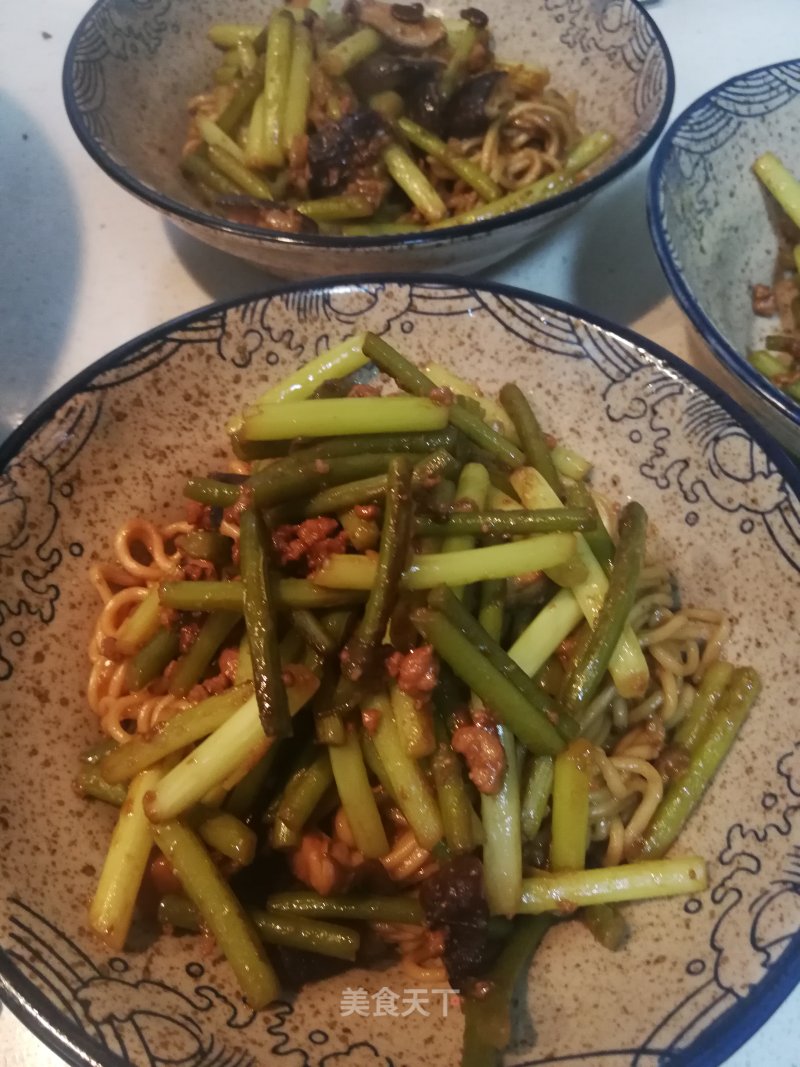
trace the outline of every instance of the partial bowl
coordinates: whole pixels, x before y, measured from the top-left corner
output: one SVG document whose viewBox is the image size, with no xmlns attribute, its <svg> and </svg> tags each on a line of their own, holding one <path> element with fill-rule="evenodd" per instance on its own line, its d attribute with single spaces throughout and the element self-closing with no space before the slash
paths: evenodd
<svg viewBox="0 0 800 1067">
<path fill-rule="evenodd" d="M 210 214 L 183 179 L 177 165 L 187 126 L 187 101 L 207 85 L 216 60 L 205 35 L 216 21 L 265 21 L 275 2 L 204 0 L 188 3 L 172 0 L 132 4 L 127 0 L 99 0 L 79 24 L 66 55 L 63 84 L 67 113 L 80 140 L 94 160 L 118 183 L 199 239 L 260 266 L 280 277 L 294 278 L 379 270 L 447 270 L 469 274 L 511 254 L 632 166 L 652 146 L 666 123 L 673 97 L 674 75 L 668 50 L 651 17 L 633 0 L 489 0 L 481 5 L 490 18 L 499 57 L 550 68 L 554 85 L 578 97 L 578 119 L 585 129 L 604 129 L 614 135 L 617 143 L 583 184 L 552 200 L 484 222 L 437 231 L 372 238 L 285 234 L 231 222 Z M 433 10 L 452 17 L 465 6 L 460 0 L 431 3 Z"/>
<path fill-rule="evenodd" d="M 775 324 L 754 314 L 751 302 L 751 285 L 771 282 L 778 242 L 770 221 L 764 191 L 751 169 L 758 155 L 773 150 L 794 173 L 800 174 L 800 60 L 789 60 L 735 76 L 697 99 L 670 126 L 653 157 L 648 184 L 648 215 L 651 234 L 659 260 L 676 299 L 721 364 L 735 377 L 736 396 L 794 455 L 800 455 L 800 405 L 748 364 L 747 351 L 759 347 Z"/>
<path fill-rule="evenodd" d="M 86 706 L 87 647 L 98 603 L 88 575 L 90 562 L 111 557 L 115 529 L 134 512 L 158 521 L 178 514 L 184 478 L 220 462 L 226 417 L 269 384 L 356 330 L 374 330 L 411 355 L 445 363 L 492 391 L 511 378 L 531 392 L 552 433 L 594 460 L 596 486 L 619 502 L 633 496 L 647 508 L 664 556 L 693 602 L 717 605 L 733 622 L 728 657 L 758 667 L 765 689 L 708 794 L 673 851 L 707 857 L 711 888 L 701 895 L 627 906 L 632 938 L 616 954 L 599 947 L 581 923 L 565 923 L 549 931 L 516 1006 L 510 1062 L 515 1064 L 716 1067 L 756 1030 L 800 979 L 796 845 L 800 824 L 800 753 L 796 715 L 796 615 L 800 554 L 800 474 L 752 420 L 694 370 L 642 338 L 552 300 L 500 286 L 467 285 L 455 278 L 394 276 L 321 282 L 203 309 L 134 340 L 87 369 L 34 412 L 0 449 L 0 555 L 3 561 L 3 607 L 0 618 L 0 992 L 15 1012 L 71 1065 L 255 1067 L 285 1063 L 322 1067 L 407 1067 L 460 1063 L 461 1013 L 433 991 L 406 1017 L 358 1005 L 385 987 L 399 995 L 419 982 L 397 968 L 350 971 L 254 1015 L 241 1001 L 228 968 L 200 937 L 161 938 L 124 953 L 107 952 L 87 930 L 86 912 L 115 817 L 111 809 L 79 799 L 71 789 L 79 753 L 97 739 L 97 724 Z"/>
</svg>

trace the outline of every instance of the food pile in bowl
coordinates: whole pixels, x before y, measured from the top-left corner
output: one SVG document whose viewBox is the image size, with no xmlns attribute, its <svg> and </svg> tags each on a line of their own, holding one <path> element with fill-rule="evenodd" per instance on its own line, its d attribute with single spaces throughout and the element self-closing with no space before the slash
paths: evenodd
<svg viewBox="0 0 800 1067">
<path fill-rule="evenodd" d="M 614 951 L 628 940 L 621 902 L 704 891 L 706 862 L 697 855 L 665 857 L 730 749 L 762 686 L 756 670 L 729 662 L 725 646 L 730 628 L 724 613 L 682 590 L 648 538 L 648 513 L 636 500 L 622 504 L 594 495 L 587 481 L 592 463 L 544 433 L 524 391 L 507 381 L 495 400 L 436 362 L 424 371 L 385 339 L 368 332 L 345 340 L 268 389 L 228 423 L 232 454 L 212 471 L 201 469 L 184 484 L 185 507 L 159 525 L 133 514 L 115 534 L 115 558 L 94 563 L 89 576 L 103 599 L 90 647 L 89 703 L 106 738 L 85 755 L 78 789 L 121 808 L 88 916 L 92 929 L 115 950 L 125 948 L 138 900 L 155 897 L 162 931 L 206 931 L 227 959 L 250 1006 L 263 1009 L 288 986 L 353 965 L 380 966 L 396 952 L 413 977 L 460 991 L 466 1021 L 464 1063 L 492 1063 L 508 1041 L 510 998 L 516 978 L 554 920 L 577 914 L 600 944 Z M 353 379 L 369 362 L 373 377 Z"/>
<path fill-rule="evenodd" d="M 653 244 L 673 293 L 715 357 L 732 376 L 726 385 L 792 455 L 800 454 L 800 406 L 797 379 L 797 332 L 800 313 L 797 300 L 798 180 L 797 128 L 800 121 L 800 61 L 788 60 L 736 75 L 694 101 L 674 122 L 656 150 L 649 177 L 648 214 Z"/>
<path fill-rule="evenodd" d="M 583 137 L 575 115 L 575 93 L 561 93 L 545 68 L 503 62 L 495 53 L 489 17 L 477 7 L 465 8 L 457 18 L 445 19 L 426 11 L 422 3 L 385 3 L 380 0 L 353 0 L 340 12 L 323 3 L 276 9 L 265 27 L 260 24 L 215 24 L 207 34 L 223 53 L 214 73 L 215 86 L 190 98 L 191 120 L 180 166 L 207 205 L 233 221 L 280 231 L 373 236 L 408 233 L 427 227 L 466 225 L 530 206 L 570 189 L 613 144 L 611 135 L 599 130 Z"/>
<path fill-rule="evenodd" d="M 550 302 L 500 287 L 356 279 L 214 307 L 155 331 L 87 370 L 5 446 L 7 514 L 13 518 L 3 595 L 15 613 L 0 620 L 7 700 L 0 764 L 0 807 L 17 806 L 1 859 L 9 893 L 0 902 L 3 991 L 30 1020 L 102 1062 L 188 1059 L 196 1045 L 226 1062 L 271 1062 L 289 1042 L 313 1063 L 358 1057 L 368 1042 L 377 1061 L 494 1063 L 504 1047 L 549 1060 L 650 1046 L 688 1048 L 729 1022 L 722 982 L 753 991 L 732 1009 L 750 1027 L 760 1011 L 764 953 L 751 946 L 751 928 L 792 929 L 791 894 L 777 889 L 792 843 L 781 828 L 796 808 L 791 639 L 797 560 L 797 478 L 670 357 Z M 759 877 L 739 872 L 739 834 L 755 841 Z M 525 986 L 536 1032 L 510 994 L 536 951 Z M 791 957 L 780 937 L 771 951 L 774 972 L 792 980 Z M 579 1019 L 565 1032 L 562 1012 L 589 988 Z M 636 975 L 637 1012 L 615 1014 Z M 737 903 L 721 916 L 714 903 L 733 881 Z"/>
<path fill-rule="evenodd" d="M 121 0 L 99 0 L 78 26 L 65 59 L 64 90 L 69 117 L 86 150 L 114 180 L 198 238 L 289 278 L 393 270 L 477 271 L 515 251 L 633 166 L 651 146 L 667 119 L 675 87 L 670 55 L 648 12 L 633 2 L 577 0 L 564 9 L 550 0 L 487 0 L 478 7 L 451 0 L 434 5 L 355 2 L 271 3 L 159 0 L 158 9 Z"/>
<path fill-rule="evenodd" d="M 774 199 L 775 207 L 772 211 L 778 242 L 773 273 L 769 283 L 757 282 L 752 287 L 752 303 L 755 314 L 769 320 L 778 319 L 780 330 L 766 336 L 763 348 L 750 350 L 749 362 L 772 383 L 796 401 L 800 401 L 800 289 L 797 284 L 800 271 L 800 183 L 773 153 L 766 153 L 755 160 L 754 171 Z"/>
</svg>

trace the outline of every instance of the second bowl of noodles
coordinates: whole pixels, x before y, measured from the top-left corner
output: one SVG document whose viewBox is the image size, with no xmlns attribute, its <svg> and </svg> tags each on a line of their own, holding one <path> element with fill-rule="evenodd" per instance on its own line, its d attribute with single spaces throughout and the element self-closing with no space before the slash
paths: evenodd
<svg viewBox="0 0 800 1067">
<path fill-rule="evenodd" d="M 64 91 L 69 117 L 84 147 L 113 179 L 200 239 L 287 277 L 382 269 L 475 271 L 511 253 L 633 165 L 650 148 L 666 121 L 674 92 L 670 54 L 652 19 L 634 0 L 554 4 L 549 0 L 492 0 L 477 10 L 450 1 L 437 5 L 390 5 L 370 0 L 341 9 L 321 5 L 289 7 L 241 1 L 233 8 L 217 0 L 132 7 L 121 0 L 99 0 L 76 29 L 64 67 Z"/>
</svg>

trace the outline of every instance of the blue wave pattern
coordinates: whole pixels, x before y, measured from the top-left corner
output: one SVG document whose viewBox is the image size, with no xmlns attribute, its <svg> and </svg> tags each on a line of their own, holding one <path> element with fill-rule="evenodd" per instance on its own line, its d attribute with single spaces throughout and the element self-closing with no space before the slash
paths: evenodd
<svg viewBox="0 0 800 1067">
<path fill-rule="evenodd" d="M 676 206 L 677 216 L 698 241 L 702 241 L 704 219 L 718 208 L 721 193 L 715 176 L 714 156 L 738 131 L 742 123 L 756 120 L 782 108 L 800 93 L 800 61 L 793 61 L 753 73 L 711 95 L 705 105 L 695 110 L 674 138 L 673 150 L 664 168 L 667 181 L 670 174 L 680 174 L 689 180 L 689 192 Z M 667 243 L 676 261 L 680 265 L 680 257 L 669 237 L 669 228 L 666 224 L 662 194 L 659 210 Z"/>
<path fill-rule="evenodd" d="M 152 55 L 158 50 L 171 25 L 169 16 L 174 0 L 110 0 L 97 6 L 86 23 L 75 53 L 73 82 L 74 100 L 88 131 L 109 150 L 115 146 L 115 131 L 104 115 L 106 92 L 104 65 L 109 58 L 124 61 L 142 51 Z"/>
<path fill-rule="evenodd" d="M 585 5 L 578 0 L 547 0 L 546 8 L 557 20 L 566 24 L 560 39 L 568 46 L 586 53 L 594 50 L 605 53 L 612 59 L 623 63 L 637 78 L 635 94 L 635 110 L 637 115 L 645 114 L 662 98 L 667 77 L 667 71 L 651 26 L 642 19 L 640 9 L 630 0 L 619 0 Z"/>
<path fill-rule="evenodd" d="M 504 294 L 431 284 L 391 285 L 391 302 L 382 299 L 386 286 L 374 283 L 279 294 L 213 313 L 139 349 L 117 365 L 103 370 L 31 439 L 0 479 L 0 558 L 22 572 L 17 586 L 0 603 L 0 680 L 10 678 L 15 650 L 9 628 L 48 624 L 57 611 L 59 489 L 101 418 L 105 395 L 167 363 L 188 346 L 238 367 L 295 363 L 360 329 L 411 332 L 421 319 L 490 316 L 503 330 L 549 360 L 581 361 L 603 398 L 606 418 L 627 432 L 642 475 L 662 492 L 678 490 L 689 508 L 699 501 L 754 526 L 761 523 L 790 567 L 800 572 L 800 516 L 797 502 L 768 458 L 713 400 L 636 345 L 560 311 Z M 181 989 L 145 977 L 137 964 L 118 957 L 99 964 L 23 899 L 11 900 L 11 932 L 4 947 L 20 972 L 62 1016 L 123 1063 L 154 1067 L 165 1064 L 156 1035 L 169 1033 L 170 1060 L 191 1067 L 257 1067 L 258 1061 L 248 1049 L 248 1036 L 267 1031 L 272 1056 L 299 1067 L 392 1067 L 391 1058 L 368 1042 L 350 1043 L 335 1030 L 302 1031 L 292 1004 L 280 1003 L 258 1018 L 206 981 L 202 963 L 189 963 Z M 797 941 L 800 922 L 800 741 L 776 761 L 775 791 L 762 797 L 763 820 L 757 825 L 732 824 L 718 853 L 710 899 L 717 913 L 709 943 L 697 945 L 697 959 L 687 961 L 687 973 L 698 978 L 695 989 L 678 1004 L 664 1004 L 664 1017 L 638 1048 L 608 1049 L 544 1059 L 519 1051 L 508 1061 L 523 1067 L 609 1063 L 617 1067 L 663 1067 L 677 1064 L 754 989 L 732 962 L 731 946 L 749 945 L 765 979 Z M 687 915 L 709 906 L 708 899 L 687 901 Z M 285 320 L 287 311 L 298 328 L 275 326 Z M 36 562 L 23 569 L 14 564 L 23 556 Z"/>
</svg>

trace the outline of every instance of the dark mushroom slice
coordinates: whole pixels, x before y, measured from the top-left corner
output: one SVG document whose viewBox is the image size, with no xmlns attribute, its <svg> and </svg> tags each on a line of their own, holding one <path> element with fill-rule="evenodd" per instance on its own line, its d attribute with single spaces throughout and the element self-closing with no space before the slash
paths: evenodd
<svg viewBox="0 0 800 1067">
<path fill-rule="evenodd" d="M 333 194 L 341 190 L 359 169 L 377 160 L 383 147 L 389 142 L 391 135 L 384 118 L 372 109 L 363 109 L 344 116 L 339 122 L 326 124 L 309 138 L 307 157 L 310 171 L 310 189 L 312 196 L 319 197 Z"/>
<path fill-rule="evenodd" d="M 460 11 L 460 17 L 469 23 L 478 30 L 484 30 L 488 25 L 489 19 L 487 14 L 477 7 L 468 7 Z"/>
<path fill-rule="evenodd" d="M 424 51 L 430 49 L 446 37 L 446 30 L 442 19 L 419 12 L 416 4 L 387 4 L 377 0 L 360 0 L 355 8 L 359 22 L 376 30 L 388 41 L 400 48 L 413 51 Z"/>
<path fill-rule="evenodd" d="M 393 3 L 391 6 L 391 13 L 394 18 L 404 22 L 413 23 L 417 23 L 423 20 L 425 16 L 424 5 L 420 2 L 415 2 L 411 3 Z"/>
<path fill-rule="evenodd" d="M 510 79 L 503 71 L 490 71 L 478 75 L 466 81 L 451 99 L 445 114 L 445 127 L 448 137 L 465 138 L 483 135 L 493 120 L 499 116 L 513 101 L 514 97 Z"/>
<path fill-rule="evenodd" d="M 379 51 L 368 57 L 355 67 L 348 75 L 349 82 L 358 95 L 364 98 L 380 92 L 404 90 L 420 81 L 434 78 L 445 68 L 442 60 L 419 56 L 390 53 Z"/>
<path fill-rule="evenodd" d="M 437 73 L 434 77 L 419 80 L 406 90 L 406 114 L 412 121 L 438 135 L 444 132 L 447 103 L 447 99 L 443 90 L 440 78 Z"/>
</svg>

